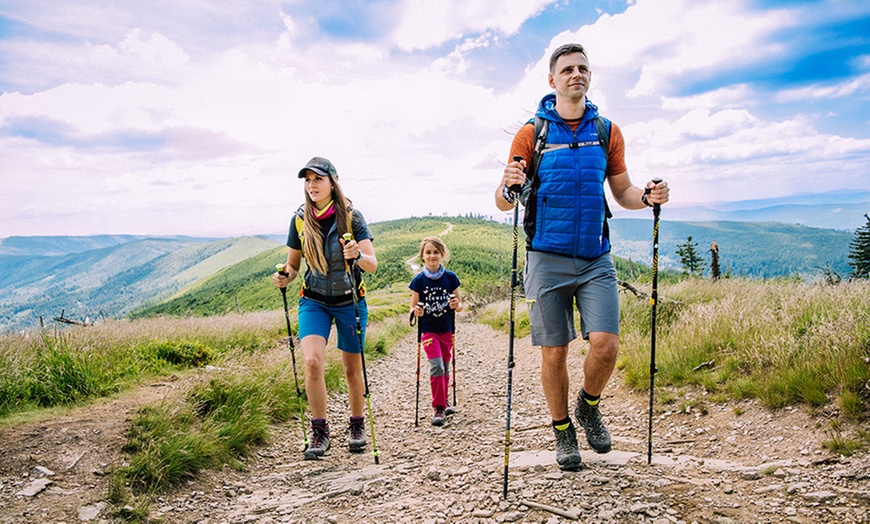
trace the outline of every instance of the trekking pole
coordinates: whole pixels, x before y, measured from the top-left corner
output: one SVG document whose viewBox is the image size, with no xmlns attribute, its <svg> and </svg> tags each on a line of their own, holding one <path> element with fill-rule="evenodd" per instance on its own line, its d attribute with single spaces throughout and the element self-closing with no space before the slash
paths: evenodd
<svg viewBox="0 0 870 524">
<path fill-rule="evenodd" d="M 282 296 L 286 324 L 288 335 L 288 344 L 291 355 L 294 379 L 300 416 L 300 421 L 303 425 L 303 452 L 308 449 L 309 441 L 304 426 L 304 411 L 301 397 L 302 393 L 299 386 L 295 355 L 295 349 L 289 315 L 288 303 L 286 293 L 286 288 L 280 288 Z M 284 270 L 284 264 L 276 264 L 276 271 L 281 275 L 285 277 L 289 275 Z"/>
<path fill-rule="evenodd" d="M 379 454 L 376 441 L 373 417 L 370 399 L 370 394 L 367 376 L 364 354 L 364 342 L 362 334 L 357 293 L 358 289 L 351 266 L 345 258 L 345 265 L 353 287 L 352 295 L 355 312 L 356 331 L 358 339 L 364 382 L 364 397 L 366 400 L 372 443 L 372 454 L 374 458 L 375 464 L 379 464 Z M 353 240 L 352 233 L 345 233 L 342 238 L 347 242 Z M 355 260 L 352 264 L 356 264 Z"/>
<path fill-rule="evenodd" d="M 648 465 L 651 464 L 652 454 L 653 424 L 654 388 L 655 375 L 657 371 L 655 363 L 656 339 L 656 317 L 657 295 L 658 265 L 658 253 L 659 221 L 661 206 L 657 203 L 653 203 L 653 210 L 654 223 L 653 240 L 652 283 L 652 288 L 650 300 L 651 306 L 651 345 L 650 366 L 649 370 L 650 376 L 649 414 L 648 431 Z M 655 178 L 651 180 L 656 184 L 661 183 L 661 179 Z M 644 193 L 650 194 L 651 188 L 646 187 Z"/>
<path fill-rule="evenodd" d="M 450 309 L 452 328 L 451 337 L 452 335 L 452 346 L 453 352 L 451 360 L 453 379 L 452 385 L 453 393 L 453 407 L 455 408 L 457 404 L 456 395 L 456 353 L 455 334 L 456 330 L 455 315 L 455 310 Z M 451 299 L 455 298 L 456 294 L 449 294 L 447 298 Z"/>
<path fill-rule="evenodd" d="M 416 380 L 415 420 L 415 427 L 419 427 L 419 406 L 420 384 L 421 358 L 421 339 L 422 335 L 420 323 L 415 315 L 411 311 L 409 322 L 411 326 L 417 325 L 417 357 Z M 423 302 L 418 302 L 418 306 L 423 307 Z"/>
<path fill-rule="evenodd" d="M 519 197 L 522 187 L 518 185 L 513 185 L 508 189 L 515 194 L 513 216 L 512 259 L 510 294 L 509 337 L 507 388 L 507 400 L 505 430 L 505 454 L 504 465 L 503 496 L 506 500 L 508 493 L 508 478 L 510 443 L 510 424 L 512 393 L 512 373 L 514 366 L 515 303 L 517 279 L 518 224 Z M 519 156 L 513 156 L 513 160 L 519 162 L 523 158 Z"/>
</svg>

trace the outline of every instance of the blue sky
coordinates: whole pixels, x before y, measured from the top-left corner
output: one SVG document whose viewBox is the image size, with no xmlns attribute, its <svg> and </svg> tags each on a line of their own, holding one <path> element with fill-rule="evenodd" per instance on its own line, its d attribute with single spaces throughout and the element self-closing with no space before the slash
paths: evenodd
<svg viewBox="0 0 870 524">
<path fill-rule="evenodd" d="M 296 172 L 313 155 L 327 156 L 336 164 L 344 190 L 370 221 L 427 215 L 476 213 L 502 219 L 492 200 L 513 134 L 548 91 L 546 61 L 554 47 L 576 41 L 587 47 L 593 73 L 589 98 L 624 131 L 628 170 L 636 185 L 660 176 L 672 185 L 672 206 L 707 205 L 835 190 L 868 190 L 870 180 L 870 4 L 865 1 L 745 1 L 639 0 L 633 1 L 499 0 L 252 1 L 4 0 L 0 10 L 0 235 L 175 234 L 230 236 L 283 232 L 303 196 Z"/>
</svg>

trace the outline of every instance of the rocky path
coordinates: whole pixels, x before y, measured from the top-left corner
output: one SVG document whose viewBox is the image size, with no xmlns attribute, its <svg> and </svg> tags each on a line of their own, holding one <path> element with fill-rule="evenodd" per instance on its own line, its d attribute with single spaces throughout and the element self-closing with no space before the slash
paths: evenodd
<svg viewBox="0 0 870 524">
<path fill-rule="evenodd" d="M 369 454 L 349 455 L 342 427 L 349 411 L 342 395 L 330 400 L 334 448 L 320 461 L 302 461 L 300 427 L 295 423 L 276 427 L 273 442 L 249 457 L 247 471 L 208 472 L 199 479 L 162 496 L 152 507 L 152 516 L 173 523 L 375 523 L 610 522 L 615 523 L 870 522 L 870 465 L 866 451 L 845 459 L 820 448 L 829 422 L 800 408 L 769 412 L 753 402 L 725 405 L 700 402 L 706 408 L 656 414 L 653 465 L 647 465 L 647 395 L 626 391 L 617 374 L 604 394 L 603 411 L 614 438 L 614 452 L 598 456 L 581 444 L 584 470 L 565 474 L 555 466 L 552 432 L 539 382 L 539 355 L 526 338 L 516 342 L 508 498 L 503 497 L 507 336 L 459 316 L 457 339 L 458 410 L 442 428 L 432 426 L 425 354 L 421 368 L 419 427 L 414 424 L 416 336 L 408 336 L 385 358 L 368 363 L 380 464 Z M 35 496 L 16 494 L 42 475 L 32 468 L 40 461 L 22 459 L 16 447 L 15 468 L 0 467 L 0 506 L 4 507 L 0 522 L 80 522 L 82 508 L 90 508 L 85 520 L 109 522 L 105 509 L 91 516 L 105 491 L 98 464 L 111 462 L 116 442 L 108 437 L 101 449 L 88 452 L 90 463 L 55 475 L 50 486 Z M 54 423 L 42 431 L 46 440 L 32 443 L 36 449 L 49 449 L 62 433 Z M 583 343 L 571 347 L 569 364 L 575 378 L 581 368 Z M 76 500 L 60 511 L 61 500 Z"/>
</svg>

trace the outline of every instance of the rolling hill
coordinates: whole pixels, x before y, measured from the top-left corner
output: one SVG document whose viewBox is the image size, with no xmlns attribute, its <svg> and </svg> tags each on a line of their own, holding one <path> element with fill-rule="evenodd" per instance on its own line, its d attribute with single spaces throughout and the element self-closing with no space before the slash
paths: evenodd
<svg viewBox="0 0 870 524">
<path fill-rule="evenodd" d="M 81 321 L 87 318 L 95 319 L 99 316 L 118 317 L 150 300 L 167 298 L 188 285 L 264 251 L 275 248 L 280 244 L 258 237 L 214 240 L 182 238 L 138 238 L 130 237 L 129 241 L 109 246 L 57 255 L 0 255 L 0 293 L 4 297 L 0 306 L 0 328 L 7 330 L 38 327 L 40 317 L 44 320 L 63 314 L 65 318 Z M 29 247 L 21 252 L 34 253 L 34 249 Z"/>
</svg>

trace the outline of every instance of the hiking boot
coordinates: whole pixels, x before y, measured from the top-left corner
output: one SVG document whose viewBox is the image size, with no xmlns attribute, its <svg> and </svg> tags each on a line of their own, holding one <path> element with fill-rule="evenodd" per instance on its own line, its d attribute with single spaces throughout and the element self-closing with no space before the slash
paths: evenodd
<svg viewBox="0 0 870 524">
<path fill-rule="evenodd" d="M 591 448 L 597 453 L 601 454 L 610 452 L 612 448 L 611 438 L 609 432 L 602 421 L 599 406 L 590 406 L 582 396 L 578 394 L 577 403 L 575 410 L 575 417 L 585 432 L 587 441 Z"/>
<path fill-rule="evenodd" d="M 433 426 L 443 426 L 445 422 L 445 407 L 441 406 L 436 406 L 435 409 L 434 415 L 431 422 Z"/>
<path fill-rule="evenodd" d="M 364 418 L 361 416 L 351 416 L 349 425 L 347 430 L 348 434 L 348 445 L 350 453 L 356 453 L 363 452 L 366 447 L 366 442 L 364 428 Z"/>
<path fill-rule="evenodd" d="M 454 407 L 448 402 L 445 408 L 444 413 L 446 415 L 452 415 L 456 412 L 455 411 Z"/>
<path fill-rule="evenodd" d="M 329 426 L 325 419 L 312 419 L 312 436 L 310 444 L 304 453 L 305 460 L 315 460 L 321 457 L 330 449 Z"/>
<path fill-rule="evenodd" d="M 555 427 L 553 428 L 556 439 L 556 460 L 560 469 L 566 471 L 579 471 L 582 467 L 582 461 L 577 442 L 574 424 L 569 422 L 568 428 L 560 430 Z"/>
</svg>

